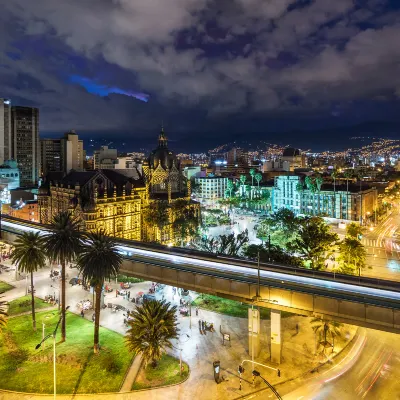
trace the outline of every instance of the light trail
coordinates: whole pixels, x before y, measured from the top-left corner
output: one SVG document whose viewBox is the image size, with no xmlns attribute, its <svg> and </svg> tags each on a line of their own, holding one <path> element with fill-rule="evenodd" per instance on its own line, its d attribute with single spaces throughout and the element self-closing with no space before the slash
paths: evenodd
<svg viewBox="0 0 400 400">
<path fill-rule="evenodd" d="M 400 301 L 400 292 L 357 285 L 300 276 L 287 274 L 272 271 L 262 270 L 260 272 L 261 278 L 277 281 L 281 283 L 289 283 L 311 287 L 324 290 L 335 291 L 365 297 L 389 300 Z M 203 270 L 218 271 L 222 273 L 231 273 L 239 275 L 246 275 L 256 279 L 257 275 L 257 269 L 236 265 L 205 260 L 188 256 L 183 256 L 142 249 L 122 245 L 117 248 L 127 254 L 123 254 L 128 257 L 137 256 L 147 259 L 147 262 L 154 260 L 165 262 L 171 264 L 178 264 L 182 266 L 199 267 Z M 6 221 L 2 221 L 2 225 L 17 229 L 27 231 L 41 232 L 44 231 L 35 228 L 17 224 Z"/>
</svg>

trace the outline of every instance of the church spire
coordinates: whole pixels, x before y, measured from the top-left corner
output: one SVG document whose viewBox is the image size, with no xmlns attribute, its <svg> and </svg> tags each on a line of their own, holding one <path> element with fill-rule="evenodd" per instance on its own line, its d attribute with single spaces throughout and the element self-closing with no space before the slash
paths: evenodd
<svg viewBox="0 0 400 400">
<path fill-rule="evenodd" d="M 164 132 L 164 129 L 163 124 L 162 122 L 161 131 L 159 135 L 158 142 L 158 147 L 161 148 L 167 148 L 167 138 Z"/>
</svg>

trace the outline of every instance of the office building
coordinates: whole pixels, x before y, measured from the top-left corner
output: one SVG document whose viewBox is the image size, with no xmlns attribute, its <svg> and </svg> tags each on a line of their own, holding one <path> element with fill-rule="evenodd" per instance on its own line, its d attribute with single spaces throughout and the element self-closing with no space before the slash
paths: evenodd
<svg viewBox="0 0 400 400">
<path fill-rule="evenodd" d="M 12 142 L 11 127 L 11 105 L 10 100 L 0 98 L 0 165 L 11 158 L 11 152 L 12 154 L 11 147 Z"/>
<path fill-rule="evenodd" d="M 45 138 L 40 140 L 41 150 L 41 175 L 44 176 L 51 172 L 64 172 L 66 175 L 70 170 L 81 171 L 84 169 L 84 157 L 83 142 L 78 136 L 74 130 L 72 130 L 64 134 L 64 137 L 56 139 Z"/>
<path fill-rule="evenodd" d="M 281 176 L 275 177 L 273 201 L 273 208 L 275 211 L 281 208 L 287 208 L 300 215 L 316 215 L 341 220 L 357 221 L 361 223 L 365 222 L 368 216 L 374 212 L 378 204 L 378 193 L 375 187 L 360 186 L 357 184 L 349 184 L 348 189 L 346 184 L 337 185 L 327 184 L 323 184 L 308 188 L 307 183 L 301 176 L 293 175 L 288 176 Z"/>
<path fill-rule="evenodd" d="M 94 151 L 94 169 L 115 169 L 114 164 L 118 157 L 117 150 L 118 149 L 112 149 L 107 146 L 100 146 L 102 147 L 98 150 Z"/>
<path fill-rule="evenodd" d="M 217 200 L 225 197 L 225 192 L 227 189 L 229 179 L 225 177 L 213 177 L 210 176 L 206 177 L 196 177 L 194 182 L 198 185 L 198 189 L 196 191 L 197 198 L 203 201 L 210 200 Z"/>
<path fill-rule="evenodd" d="M 11 120 L 12 124 L 11 128 L 12 144 L 12 152 L 11 157 L 17 161 L 20 172 L 20 182 L 22 186 L 28 186 L 37 185 L 39 176 L 40 153 L 39 130 L 39 110 L 36 108 L 16 106 L 12 106 L 11 111 Z"/>
</svg>

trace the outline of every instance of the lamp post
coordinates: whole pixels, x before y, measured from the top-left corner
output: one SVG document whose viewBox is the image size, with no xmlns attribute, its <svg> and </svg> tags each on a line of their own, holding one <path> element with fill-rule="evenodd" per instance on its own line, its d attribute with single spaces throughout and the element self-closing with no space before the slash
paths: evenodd
<svg viewBox="0 0 400 400">
<path fill-rule="evenodd" d="M 262 377 L 258 371 L 253 369 L 252 373 L 253 377 L 260 377 L 264 382 L 271 390 L 275 395 L 277 399 L 282 400 L 281 396 L 279 394 L 276 390 L 266 379 Z"/>
<path fill-rule="evenodd" d="M 179 350 L 180 354 L 180 377 L 182 374 L 182 348 L 181 346 L 178 348 L 174 346 L 173 347 L 178 350 Z M 182 342 L 179 336 L 178 341 L 179 345 L 186 343 L 190 338 L 191 337 L 187 334 L 184 335 L 188 338 L 186 340 Z"/>
<path fill-rule="evenodd" d="M 61 315 L 53 332 L 53 333 L 50 334 L 43 338 L 41 342 L 34 347 L 37 351 L 42 345 L 45 341 L 51 337 L 53 338 L 53 380 L 54 396 L 54 400 L 56 399 L 56 335 L 59 325 L 63 318 L 63 316 Z M 66 310 L 70 309 L 67 305 Z"/>
</svg>

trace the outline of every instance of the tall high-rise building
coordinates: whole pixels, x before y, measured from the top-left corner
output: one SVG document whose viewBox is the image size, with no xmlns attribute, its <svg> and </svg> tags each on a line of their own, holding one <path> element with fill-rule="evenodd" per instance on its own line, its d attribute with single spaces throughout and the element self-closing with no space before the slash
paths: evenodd
<svg viewBox="0 0 400 400">
<path fill-rule="evenodd" d="M 107 146 L 101 146 L 100 150 L 95 150 L 94 153 L 94 169 L 115 169 L 114 164 L 118 158 L 117 149 L 112 149 Z"/>
<path fill-rule="evenodd" d="M 59 171 L 67 173 L 72 170 L 81 171 L 85 168 L 83 167 L 84 157 L 83 142 L 78 136 L 74 130 L 72 130 L 64 134 L 64 137 L 59 139 L 52 139 L 46 138 L 40 140 L 41 150 L 41 173 L 43 177 L 49 172 Z"/>
<path fill-rule="evenodd" d="M 21 186 L 28 186 L 37 184 L 39 175 L 40 152 L 39 133 L 39 110 L 36 108 L 16 106 L 11 107 L 11 127 L 12 149 L 11 157 L 15 159 L 18 163 L 21 176 Z"/>
<path fill-rule="evenodd" d="M 11 158 L 11 124 L 11 107 L 10 100 L 0 98 L 0 165 Z"/>
</svg>

